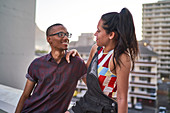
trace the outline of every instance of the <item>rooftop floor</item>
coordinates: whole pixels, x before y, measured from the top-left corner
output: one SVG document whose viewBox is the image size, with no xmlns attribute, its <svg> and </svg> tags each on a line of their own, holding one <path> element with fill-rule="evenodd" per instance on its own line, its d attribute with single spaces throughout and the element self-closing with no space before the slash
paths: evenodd
<svg viewBox="0 0 170 113">
<path fill-rule="evenodd" d="M 15 109 L 19 100 L 20 97 L 23 91 L 18 89 L 17 89 L 7 86 L 0 84 L 0 113 L 4 113 L 6 112 L 10 113 L 14 113 L 15 111 Z M 5 112 L 3 112 L 4 110 Z"/>
</svg>

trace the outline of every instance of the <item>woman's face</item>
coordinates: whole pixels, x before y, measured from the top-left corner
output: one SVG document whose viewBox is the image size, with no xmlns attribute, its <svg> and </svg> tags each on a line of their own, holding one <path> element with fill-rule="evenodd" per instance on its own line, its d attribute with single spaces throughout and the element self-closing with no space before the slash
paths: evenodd
<svg viewBox="0 0 170 113">
<path fill-rule="evenodd" d="M 109 42 L 109 34 L 107 34 L 105 30 L 104 30 L 102 26 L 103 26 L 103 21 L 104 20 L 100 19 L 97 26 L 97 30 L 95 34 L 94 34 L 96 37 L 96 42 L 98 46 L 105 46 L 106 48 L 106 46 Z"/>
</svg>

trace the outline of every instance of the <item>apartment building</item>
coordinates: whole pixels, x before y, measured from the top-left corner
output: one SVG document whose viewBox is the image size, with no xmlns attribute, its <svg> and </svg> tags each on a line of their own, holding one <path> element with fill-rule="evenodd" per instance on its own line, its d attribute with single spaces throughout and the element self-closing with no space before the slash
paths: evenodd
<svg viewBox="0 0 170 113">
<path fill-rule="evenodd" d="M 163 1 L 159 1 L 156 3 L 143 4 L 143 9 L 142 28 L 143 36 L 142 36 L 144 40 L 148 40 L 153 48 L 153 52 L 154 50 L 158 55 L 159 53 L 158 66 L 158 73 L 159 77 L 164 78 L 170 79 L 170 0 L 165 0 Z"/>
<path fill-rule="evenodd" d="M 133 71 L 131 71 L 129 79 L 129 92 L 128 101 L 132 103 L 132 105 L 134 105 L 138 102 L 140 102 L 145 105 L 152 106 L 156 106 L 157 94 L 157 59 L 158 55 L 154 52 L 152 50 L 151 51 L 149 45 L 147 48 L 146 44 L 147 46 L 146 42 L 142 44 L 139 44 L 139 51 L 140 53 L 136 62 L 135 61 L 135 66 Z"/>
</svg>

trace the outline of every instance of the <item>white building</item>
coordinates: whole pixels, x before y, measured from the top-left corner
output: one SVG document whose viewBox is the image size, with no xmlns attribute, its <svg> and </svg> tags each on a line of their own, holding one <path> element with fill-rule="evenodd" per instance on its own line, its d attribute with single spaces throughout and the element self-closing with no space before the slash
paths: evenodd
<svg viewBox="0 0 170 113">
<path fill-rule="evenodd" d="M 158 65 L 158 73 L 159 77 L 170 78 L 170 0 L 162 1 L 160 1 L 156 3 L 143 4 L 143 21 L 142 25 L 143 33 L 143 39 L 149 41 L 151 46 L 152 46 L 154 51 L 158 54 L 159 54 Z"/>
<path fill-rule="evenodd" d="M 139 44 L 139 55 L 138 59 L 135 63 L 135 66 L 133 72 L 132 70 L 130 74 L 129 85 L 129 92 L 128 101 L 132 103 L 132 104 L 136 104 L 137 102 L 141 102 L 145 105 L 151 106 L 155 106 L 156 105 L 157 95 L 157 59 L 158 55 L 146 47 L 146 46 Z"/>
<path fill-rule="evenodd" d="M 17 88 L 22 89 L 24 88 L 25 80 L 25 75 L 27 71 L 28 66 L 33 59 L 34 58 L 35 44 L 35 5 L 36 0 L 0 0 L 0 84 L 2 84 L 13 87 Z"/>
</svg>

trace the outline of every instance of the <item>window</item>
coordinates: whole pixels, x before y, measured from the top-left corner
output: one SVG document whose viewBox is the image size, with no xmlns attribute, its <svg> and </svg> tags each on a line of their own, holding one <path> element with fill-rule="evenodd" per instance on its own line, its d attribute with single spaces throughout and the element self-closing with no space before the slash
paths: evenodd
<svg viewBox="0 0 170 113">
<path fill-rule="evenodd" d="M 149 83 L 151 82 L 151 78 L 145 77 L 139 77 L 139 80 L 142 81 L 147 81 L 145 82 Z"/>
<path fill-rule="evenodd" d="M 139 88 L 140 91 L 145 91 L 145 89 L 143 88 Z"/>
<path fill-rule="evenodd" d="M 140 57 L 141 60 L 151 61 L 151 57 Z"/>
<path fill-rule="evenodd" d="M 143 66 L 139 67 L 141 71 L 151 72 L 151 67 L 141 67 Z"/>
<path fill-rule="evenodd" d="M 155 93 L 157 91 L 154 89 L 147 89 L 147 92 L 150 93 Z"/>
<path fill-rule="evenodd" d="M 132 89 L 132 92 L 134 92 L 134 87 L 130 88 Z"/>
<path fill-rule="evenodd" d="M 132 77 L 132 81 L 134 82 L 135 81 L 135 77 L 133 75 Z"/>
<path fill-rule="evenodd" d="M 143 81 L 147 81 L 147 78 L 145 77 L 139 77 L 139 80 Z"/>
</svg>

